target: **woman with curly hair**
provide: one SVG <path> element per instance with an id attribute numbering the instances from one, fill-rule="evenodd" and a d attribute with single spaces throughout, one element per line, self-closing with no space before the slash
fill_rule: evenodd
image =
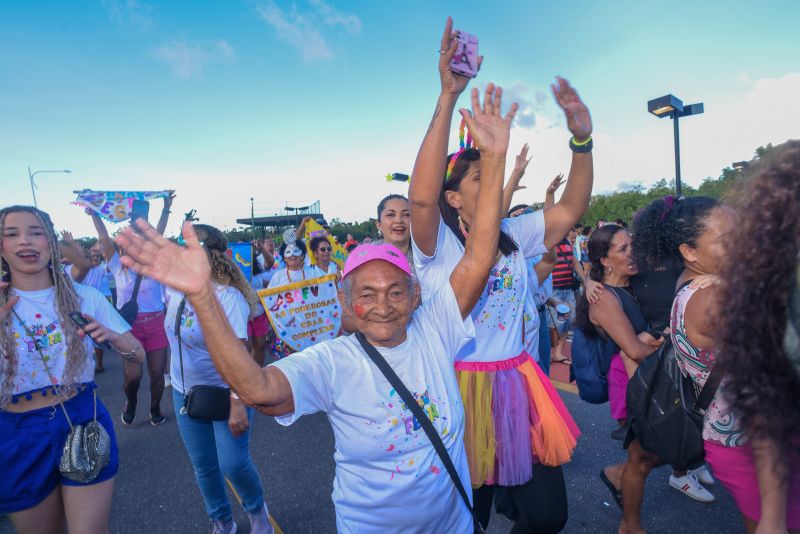
<path id="1" fill-rule="evenodd" d="M 96 289 L 73 282 L 62 268 L 55 231 L 49 215 L 30 206 L 12 206 L 0 210 L 0 248 L 2 252 L 2 280 L 0 284 L 0 474 L 0 514 L 8 514 L 16 531 L 22 534 L 38 532 L 107 532 L 114 481 L 118 468 L 118 451 L 113 424 L 107 409 L 95 395 L 93 345 L 87 334 L 98 343 L 107 343 L 127 361 L 140 364 L 145 358 L 144 349 L 114 308 Z M 89 482 L 77 482 L 63 475 L 59 467 L 63 449 L 72 425 L 85 425 L 94 419 L 105 429 L 110 439 L 108 464 Z M 90 322 L 79 331 L 69 315 L 77 312 Z"/>
<path id="2" fill-rule="evenodd" d="M 798 337 L 799 283 L 798 256 L 800 249 L 800 142 L 790 140 L 754 168 L 738 204 L 736 223 L 728 237 L 726 264 L 723 268 L 720 295 L 721 309 L 715 324 L 720 351 L 719 364 L 724 372 L 726 398 L 746 439 L 732 447 L 706 442 L 706 455 L 712 466 L 724 463 L 725 469 L 715 473 L 733 495 L 749 532 L 800 532 L 800 374 Z"/>
<path id="3" fill-rule="evenodd" d="M 239 497 L 251 523 L 251 532 L 261 534 L 272 532 L 264 500 L 262 482 L 249 454 L 249 432 L 254 412 L 242 403 L 235 394 L 231 392 L 230 413 L 227 421 L 206 421 L 193 418 L 183 409 L 176 410 L 176 417 L 181 437 L 188 452 L 214 533 L 225 534 L 237 531 L 226 492 L 225 479 L 229 481 Z M 199 322 L 195 319 L 195 311 L 183 294 L 168 287 L 165 296 L 167 311 L 164 324 L 172 353 L 171 368 L 173 391 L 173 403 L 176 408 L 185 406 L 188 393 L 195 386 L 228 387 L 215 368 Z M 227 254 L 227 242 L 220 230 L 207 225 L 195 224 L 194 229 L 210 260 L 213 286 L 222 310 L 237 336 L 244 343 L 247 337 L 247 322 L 253 308 L 258 305 L 257 296 L 238 267 Z"/>

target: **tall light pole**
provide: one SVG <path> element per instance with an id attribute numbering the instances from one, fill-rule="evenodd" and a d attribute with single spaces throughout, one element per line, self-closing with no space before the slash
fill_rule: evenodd
<path id="1" fill-rule="evenodd" d="M 42 173 L 71 173 L 71 170 L 66 169 L 60 170 L 38 170 L 32 172 L 30 167 L 28 167 L 29 177 L 33 198 L 35 208 L 38 208 L 37 200 L 35 191 L 36 187 L 34 181 L 34 175 Z"/>
<path id="2" fill-rule="evenodd" d="M 256 237 L 255 233 L 254 214 L 254 198 L 252 197 L 250 198 L 251 204 L 251 226 L 252 240 L 255 241 Z"/>
<path id="3" fill-rule="evenodd" d="M 660 118 L 669 117 L 673 120 L 674 134 L 674 143 L 676 176 L 675 180 L 676 192 L 677 197 L 681 197 L 680 149 L 679 142 L 679 118 L 692 115 L 702 114 L 704 111 L 704 103 L 698 103 L 684 106 L 683 102 L 672 94 L 668 94 L 659 98 L 648 101 L 648 112 Z"/>

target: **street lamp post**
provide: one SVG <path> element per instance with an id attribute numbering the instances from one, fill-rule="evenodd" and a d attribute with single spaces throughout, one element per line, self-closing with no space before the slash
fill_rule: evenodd
<path id="1" fill-rule="evenodd" d="M 41 173 L 71 173 L 71 170 L 67 169 L 59 170 L 38 170 L 32 172 L 30 167 L 28 167 L 29 177 L 33 198 L 34 203 L 34 207 L 38 209 L 38 205 L 35 191 L 36 187 L 34 181 L 34 176 Z"/>
<path id="2" fill-rule="evenodd" d="M 673 120 L 674 138 L 675 166 L 675 178 L 676 196 L 681 197 L 680 147 L 679 142 L 679 118 L 692 115 L 702 114 L 704 111 L 704 104 L 700 103 L 684 105 L 683 102 L 672 94 L 668 94 L 659 98 L 648 101 L 648 112 L 660 118 L 669 117 Z"/>
<path id="3" fill-rule="evenodd" d="M 256 237 L 255 233 L 254 214 L 254 198 L 250 196 L 251 206 L 251 228 L 252 240 L 255 241 Z"/>

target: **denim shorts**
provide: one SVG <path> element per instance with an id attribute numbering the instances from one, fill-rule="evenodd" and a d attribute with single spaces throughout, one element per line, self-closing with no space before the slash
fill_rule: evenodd
<path id="1" fill-rule="evenodd" d="M 106 409 L 98 397 L 97 402 L 97 420 L 108 432 L 111 442 L 110 461 L 96 479 L 85 485 L 62 477 L 59 468 L 62 452 L 70 427 L 59 404 L 22 413 L 0 411 L 0 486 L 0 514 L 18 512 L 35 506 L 44 500 L 58 485 L 79 486 L 96 484 L 113 478 L 118 472 L 118 448 L 112 420 Z M 86 424 L 94 418 L 94 405 L 92 392 L 95 387 L 94 383 L 88 384 L 74 397 L 63 403 L 73 424 Z"/>

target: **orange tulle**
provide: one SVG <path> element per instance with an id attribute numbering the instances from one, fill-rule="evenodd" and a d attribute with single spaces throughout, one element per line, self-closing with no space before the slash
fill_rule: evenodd
<path id="1" fill-rule="evenodd" d="M 533 362 L 529 361 L 517 367 L 517 371 L 524 375 L 532 398 L 531 419 L 532 417 L 531 436 L 532 451 L 543 465 L 552 466 L 558 466 L 570 461 L 573 452 L 577 444 L 577 436 L 575 436 L 557 408 L 547 391 L 535 369 Z"/>

